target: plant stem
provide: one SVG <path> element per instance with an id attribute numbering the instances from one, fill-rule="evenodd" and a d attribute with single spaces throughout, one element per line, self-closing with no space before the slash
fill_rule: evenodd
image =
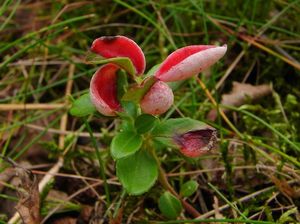
<path id="1" fill-rule="evenodd" d="M 120 198 L 116 205 L 115 210 L 113 216 L 113 218 L 116 218 L 119 212 L 120 207 L 124 198 L 126 195 L 126 191 L 123 187 L 123 190 L 122 190 Z"/>
<path id="2" fill-rule="evenodd" d="M 109 207 L 110 203 L 110 197 L 109 190 L 106 177 L 105 174 L 104 163 L 101 157 L 99 149 L 95 138 L 94 138 L 92 130 L 87 120 L 84 120 L 85 125 L 90 135 L 92 142 L 93 146 L 94 146 L 97 158 L 99 163 L 100 171 L 100 176 L 102 179 L 104 183 L 104 190 L 105 190 L 107 205 L 108 203 L 107 207 Z"/>
<path id="3" fill-rule="evenodd" d="M 154 149 L 152 149 L 151 152 L 157 163 L 159 170 L 159 180 L 162 185 L 165 189 L 169 191 L 180 200 L 186 211 L 195 218 L 199 217 L 201 215 L 196 209 L 183 199 L 181 197 L 175 190 L 168 181 L 167 176 L 163 168 L 162 167 L 158 157 L 157 157 L 156 153 Z"/>

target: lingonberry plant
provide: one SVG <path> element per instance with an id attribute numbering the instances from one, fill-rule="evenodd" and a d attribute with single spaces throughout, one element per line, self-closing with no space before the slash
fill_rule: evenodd
<path id="1" fill-rule="evenodd" d="M 141 48 L 132 40 L 123 36 L 105 36 L 95 40 L 87 57 L 87 61 L 92 64 L 103 64 L 95 73 L 91 79 L 89 93 L 82 96 L 75 101 L 70 111 L 72 115 L 81 117 L 93 114 L 96 111 L 105 116 L 110 116 L 114 119 L 121 119 L 120 131 L 113 137 L 110 147 L 110 153 L 116 164 L 116 174 L 127 193 L 133 195 L 138 195 L 150 190 L 160 175 L 160 181 L 169 192 L 163 194 L 159 202 L 162 211 L 167 217 L 169 211 L 163 211 L 166 206 L 161 206 L 173 200 L 175 204 L 179 205 L 174 197 L 178 195 L 163 176 L 163 171 L 156 153 L 156 146 L 161 145 L 172 148 L 180 152 L 183 156 L 193 158 L 198 157 L 207 152 L 214 147 L 217 139 L 217 133 L 214 128 L 200 121 L 189 118 L 180 118 L 161 120 L 157 116 L 164 113 L 172 106 L 174 99 L 173 92 L 168 83 L 187 79 L 209 67 L 219 60 L 225 53 L 227 49 L 226 45 L 222 46 L 202 45 L 194 45 L 181 48 L 172 53 L 159 65 L 150 70 L 148 74 L 144 75 L 146 62 Z M 174 217 L 174 213 L 170 212 L 169 217 Z M 192 186 L 196 186 L 194 182 L 190 182 Z M 180 206 L 176 209 L 180 212 Z"/>

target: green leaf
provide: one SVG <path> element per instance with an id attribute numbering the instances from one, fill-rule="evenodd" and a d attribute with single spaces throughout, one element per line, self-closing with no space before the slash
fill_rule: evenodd
<path id="1" fill-rule="evenodd" d="M 195 181 L 193 180 L 191 180 L 187 182 L 182 185 L 180 190 L 180 194 L 184 197 L 188 197 L 195 193 L 198 188 L 199 184 Z"/>
<path id="2" fill-rule="evenodd" d="M 122 68 L 127 71 L 130 75 L 135 76 L 136 72 L 132 62 L 129 58 L 125 57 L 121 57 L 109 58 L 110 59 L 105 58 L 100 55 L 96 54 L 92 52 L 88 52 L 86 59 L 87 63 L 94 64 L 100 64 L 113 63 L 120 66 Z"/>
<path id="3" fill-rule="evenodd" d="M 122 121 L 121 125 L 121 129 L 124 130 L 128 131 L 130 130 L 135 131 L 134 122 L 135 118 L 137 115 L 137 106 L 134 102 L 128 101 L 121 101 L 122 109 L 124 109 L 120 112 L 117 112 Z"/>
<path id="4" fill-rule="evenodd" d="M 121 104 L 124 111 L 122 113 L 133 118 L 135 118 L 137 115 L 138 109 L 137 104 L 131 101 L 121 101 Z"/>
<path id="5" fill-rule="evenodd" d="M 157 64 L 152 67 L 148 72 L 145 77 L 149 77 L 153 76 L 158 69 L 161 64 L 162 63 L 158 64 Z"/>
<path id="6" fill-rule="evenodd" d="M 163 215 L 168 218 L 171 219 L 176 219 L 180 214 L 182 210 L 182 206 L 180 201 L 173 195 L 169 192 L 166 192 L 160 197 L 159 202 L 159 208 Z"/>
<path id="7" fill-rule="evenodd" d="M 169 137 L 174 136 L 174 134 L 183 133 L 184 133 L 188 131 L 199 130 L 209 127 L 208 125 L 200 121 L 189 118 L 174 118 L 163 121 L 159 124 L 155 128 L 152 132 L 153 135 Z"/>
<path id="8" fill-rule="evenodd" d="M 70 110 L 70 114 L 73 116 L 81 117 L 89 115 L 94 113 L 96 110 L 95 106 L 91 102 L 89 93 L 88 93 L 81 96 L 73 102 L 72 106 Z"/>
<path id="9" fill-rule="evenodd" d="M 134 154 L 135 152 L 139 150 L 142 145 L 142 137 L 139 135 L 131 131 L 125 131 L 118 133 L 113 139 L 111 145 L 111 153 L 114 159 L 120 159 L 127 156 Z"/>
<path id="10" fill-rule="evenodd" d="M 123 71 L 125 70 L 119 70 L 117 73 L 117 99 L 120 101 L 124 94 L 126 93 L 128 86 L 127 74 Z"/>
<path id="11" fill-rule="evenodd" d="M 149 90 L 156 81 L 156 78 L 152 76 L 144 80 L 142 85 L 136 85 L 130 89 L 123 95 L 122 100 L 127 101 L 132 101 L 136 103 L 139 103 L 140 101 Z"/>
<path id="12" fill-rule="evenodd" d="M 116 167 L 117 171 L 117 175 L 119 179 L 123 186 L 129 194 L 134 195 L 138 195 L 142 194 L 150 189 L 154 184 L 158 176 L 158 168 L 157 164 L 155 160 L 147 151 L 143 150 L 139 150 L 138 152 L 133 155 L 117 160 L 117 164 Z"/>
<path id="13" fill-rule="evenodd" d="M 139 116 L 138 116 L 135 121 L 135 127 L 138 133 L 143 134 L 150 131 L 155 125 L 158 120 L 157 118 L 151 115 L 147 114 L 143 114 Z"/>

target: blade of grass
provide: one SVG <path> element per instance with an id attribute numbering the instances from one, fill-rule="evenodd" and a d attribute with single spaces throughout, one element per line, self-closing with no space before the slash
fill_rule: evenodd
<path id="1" fill-rule="evenodd" d="M 15 4 L 10 14 L 9 15 L 1 25 L 0 27 L 0 31 L 2 31 L 7 24 L 11 19 L 15 13 L 17 8 L 19 5 L 21 1 L 22 0 L 18 0 Z M 1 12 L 0 14 L 1 16 Z"/>
<path id="2" fill-rule="evenodd" d="M 88 15 L 87 15 L 76 17 L 60 22 L 43 28 L 38 31 L 32 32 L 14 41 L 7 43 L 4 47 L 0 48 L 0 53 L 18 44 L 27 39 L 31 39 L 32 38 L 36 35 L 47 31 L 54 30 L 59 27 L 68 25 L 70 23 L 76 22 L 84 20 L 89 19 L 95 16 L 94 14 L 90 14 Z"/>
<path id="3" fill-rule="evenodd" d="M 27 96 L 42 92 L 43 91 L 50 89 L 54 87 L 56 87 L 66 83 L 68 79 L 69 78 L 65 78 L 63 79 L 62 79 L 49 85 L 47 85 L 35 90 L 26 92 L 26 93 L 19 94 L 15 96 L 8 97 L 3 99 L 0 99 L 0 103 L 8 102 L 8 101 L 12 100 L 16 100 L 24 96 Z M 97 68 L 93 68 L 93 69 L 86 70 L 85 72 L 79 73 L 73 76 L 73 80 L 74 79 L 84 76 L 88 74 L 91 74 L 97 70 Z M 1 132 L 1 128 L 0 130 Z"/>
<path id="4" fill-rule="evenodd" d="M 52 127 L 53 126 L 59 121 L 61 117 L 59 116 L 57 117 L 51 122 L 46 126 L 46 128 L 37 135 L 24 147 L 13 156 L 14 161 L 15 160 L 17 159 L 22 155 L 34 144 L 38 142 L 43 135 L 47 133 L 48 128 Z"/>
<path id="5" fill-rule="evenodd" d="M 105 173 L 105 169 L 104 162 L 101 157 L 100 151 L 96 140 L 93 134 L 93 132 L 87 120 L 85 118 L 84 123 L 86 128 L 90 135 L 92 141 L 93 147 L 94 145 L 96 155 L 99 163 L 100 171 L 100 179 L 101 177 L 104 182 L 104 186 L 106 198 L 107 206 L 108 208 L 110 204 L 110 194 L 107 182 L 107 179 Z"/>
<path id="6" fill-rule="evenodd" d="M 12 61 L 17 58 L 21 55 L 26 52 L 30 49 L 34 48 L 36 45 L 40 44 L 50 38 L 54 37 L 58 34 L 65 30 L 65 28 L 61 28 L 63 29 L 60 29 L 50 35 L 45 36 L 44 38 L 39 39 L 35 40 L 37 41 L 26 46 L 24 46 L 18 51 L 10 57 L 9 57 L 4 61 L 0 64 L 0 70 L 6 66 Z"/>
<path id="7" fill-rule="evenodd" d="M 6 11 L 10 4 L 11 4 L 12 0 L 5 0 L 5 1 L 2 5 L 0 9 L 0 16 L 2 16 L 5 11 Z"/>
<path id="8" fill-rule="evenodd" d="M 205 13 L 204 8 L 203 2 L 202 0 L 199 2 L 195 2 L 194 0 L 190 0 L 190 1 L 194 7 L 198 10 L 202 17 L 203 29 L 205 37 L 204 38 L 204 43 L 207 44 L 209 43 L 209 39 L 207 27 L 207 22 L 206 11 Z"/>
<path id="9" fill-rule="evenodd" d="M 156 24 L 155 20 L 150 17 L 140 10 L 136 9 L 138 8 L 131 5 L 124 1 L 120 0 L 114 0 L 114 2 L 118 3 L 123 6 L 131 10 L 139 15 L 151 23 L 158 31 L 162 32 L 162 33 L 169 41 L 174 49 L 176 49 L 175 43 L 172 40 L 172 38 L 170 38 L 165 30 L 161 28 L 161 27 L 157 22 Z"/>
<path id="10" fill-rule="evenodd" d="M 208 183 L 208 186 L 212 188 L 227 204 L 238 213 L 239 213 L 239 215 L 243 218 L 243 222 L 245 220 L 249 220 L 238 208 L 236 205 L 236 204 L 231 203 L 216 187 L 210 183 Z"/>
<path id="11" fill-rule="evenodd" d="M 0 132 L 6 131 L 11 129 L 14 128 L 19 127 L 27 123 L 30 123 L 39 119 L 45 117 L 49 116 L 56 112 L 60 110 L 61 109 L 54 109 L 56 110 L 52 110 L 44 112 L 39 115 L 35 115 L 33 114 L 28 118 L 24 120 L 18 122 L 14 122 L 14 123 L 8 126 L 3 126 L 5 127 L 0 128 Z"/>

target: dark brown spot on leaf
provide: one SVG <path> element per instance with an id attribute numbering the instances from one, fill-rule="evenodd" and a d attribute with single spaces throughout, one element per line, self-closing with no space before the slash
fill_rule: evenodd
<path id="1" fill-rule="evenodd" d="M 106 36 L 101 39 L 105 42 L 113 42 L 119 38 L 116 36 Z"/>

